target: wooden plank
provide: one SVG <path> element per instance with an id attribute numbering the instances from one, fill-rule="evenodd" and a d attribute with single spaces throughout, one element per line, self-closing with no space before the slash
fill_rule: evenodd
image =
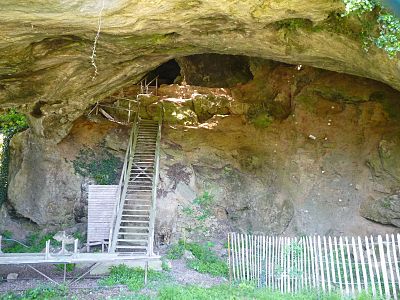
<path id="1" fill-rule="evenodd" d="M 334 255 L 333 251 L 332 242 L 331 236 L 328 237 L 328 242 L 330 265 L 332 284 L 334 288 L 336 284 L 336 276 L 334 260 Z"/>
<path id="2" fill-rule="evenodd" d="M 391 237 L 392 245 L 393 249 L 394 263 L 397 279 L 398 284 L 397 286 L 400 290 L 399 284 L 400 286 L 400 278 L 399 263 L 400 263 L 398 259 L 400 259 L 399 258 L 397 254 L 396 241 L 394 236 L 392 233 Z M 400 242 L 398 239 L 399 251 L 399 256 L 400 254 Z"/>
<path id="3" fill-rule="evenodd" d="M 375 299 L 376 295 L 376 289 L 375 284 L 374 273 L 373 268 L 374 270 L 373 263 L 371 257 L 372 253 L 369 243 L 368 237 L 365 237 L 365 242 L 367 254 L 367 259 L 369 272 L 369 276 L 371 285 L 372 294 Z M 373 246 L 373 245 L 371 246 L 372 248 Z"/>
<path id="4" fill-rule="evenodd" d="M 243 234 L 241 234 L 241 242 L 242 256 L 242 280 L 246 280 L 246 276 L 247 272 L 245 261 L 245 238 Z"/>
<path id="5" fill-rule="evenodd" d="M 342 283 L 342 278 L 340 265 L 339 252 L 338 245 L 338 241 L 336 237 L 334 237 L 333 242 L 335 251 L 335 255 L 337 271 L 338 276 L 339 288 L 342 294 L 343 294 L 344 291 Z"/>
<path id="6" fill-rule="evenodd" d="M 342 237 L 339 237 L 340 252 L 342 264 L 342 268 L 344 273 L 343 278 L 344 276 L 345 291 L 346 295 L 349 295 L 349 288 L 348 281 L 346 264 L 345 257 L 345 253 L 344 248 L 343 241 Z"/>
<path id="7" fill-rule="evenodd" d="M 314 256 L 315 272 L 315 280 L 317 284 L 317 289 L 320 289 L 321 287 L 320 277 L 321 277 L 319 273 L 320 272 L 319 263 L 318 251 L 317 238 L 315 235 L 313 238 L 313 246 L 312 248 L 314 252 Z"/>
<path id="8" fill-rule="evenodd" d="M 325 262 L 325 266 L 327 281 L 328 291 L 330 292 L 332 288 L 331 285 L 330 267 L 329 264 L 328 250 L 327 241 L 325 236 L 323 236 L 323 244 L 324 250 Z"/>
<path id="9" fill-rule="evenodd" d="M 390 278 L 390 282 L 392 287 L 393 298 L 396 300 L 397 300 L 397 296 L 395 279 L 393 269 L 393 267 L 391 255 L 391 244 L 390 239 L 388 234 L 386 234 L 386 241 L 387 257 L 389 269 Z"/>
<path id="10" fill-rule="evenodd" d="M 353 296 L 355 293 L 354 284 L 353 273 L 352 262 L 351 258 L 350 247 L 347 235 L 345 238 L 345 239 L 347 254 L 348 265 L 349 275 L 351 287 L 351 292 Z"/>
<path id="11" fill-rule="evenodd" d="M 283 275 L 283 247 L 284 249 L 283 238 L 281 237 L 280 236 L 278 246 L 279 268 L 279 276 L 278 281 L 279 289 L 283 294 L 283 279 L 282 281 Z"/>
<path id="12" fill-rule="evenodd" d="M 380 295 L 381 297 L 383 294 L 383 293 L 381 281 L 381 274 L 378 265 L 378 263 L 375 249 L 375 245 L 372 235 L 371 237 L 371 245 L 373 257 L 374 263 L 375 268 L 377 277 L 378 284 Z"/>
<path id="13" fill-rule="evenodd" d="M 384 291 L 386 299 L 390 299 L 391 298 L 387 272 L 386 261 L 383 244 L 382 238 L 379 234 L 378 237 L 378 243 L 380 258 L 380 260 L 382 275 L 384 287 Z"/>
<path id="14" fill-rule="evenodd" d="M 250 269 L 249 256 L 249 236 L 247 235 L 245 235 L 245 239 L 246 243 L 245 242 L 246 256 L 246 280 L 250 280 L 251 279 L 250 276 L 250 271 L 249 267 Z"/>
<path id="15" fill-rule="evenodd" d="M 272 243 L 271 247 L 272 251 L 271 258 L 270 272 L 271 276 L 271 282 L 270 287 L 274 290 L 276 289 L 275 278 L 276 258 L 277 257 L 276 252 L 276 237 L 272 237 Z"/>
<path id="16" fill-rule="evenodd" d="M 236 268 L 235 259 L 235 249 L 234 245 L 235 237 L 235 233 L 228 233 L 228 250 L 230 253 L 229 259 L 230 263 L 229 264 L 231 272 L 232 277 L 230 280 L 230 283 L 232 283 L 232 278 L 233 280 L 234 281 L 236 281 L 236 271 L 235 266 Z"/>
<path id="17" fill-rule="evenodd" d="M 368 280 L 367 275 L 365 263 L 364 254 L 361 238 L 358 236 L 357 238 L 359 251 L 361 266 L 363 278 L 364 288 L 365 291 L 368 295 L 369 291 Z"/>
<path id="18" fill-rule="evenodd" d="M 356 280 L 357 287 L 358 293 L 361 293 L 362 288 L 361 285 L 360 277 L 359 272 L 358 258 L 355 240 L 353 236 L 351 239 L 351 241 L 352 247 L 354 259 L 355 266 Z"/>
<path id="19" fill-rule="evenodd" d="M 319 287 L 319 282 L 318 282 L 316 266 L 315 262 L 314 247 L 312 240 L 312 237 L 309 237 L 309 241 L 310 257 L 311 271 L 313 283 L 313 288 L 316 289 Z"/>
<path id="20" fill-rule="evenodd" d="M 268 262 L 266 288 L 272 288 L 272 279 L 273 273 L 272 275 L 273 265 L 272 267 L 273 259 L 272 253 L 273 249 L 273 237 L 268 236 L 267 239 L 267 250 Z"/>
<path id="21" fill-rule="evenodd" d="M 323 258 L 322 251 L 321 239 L 319 235 L 317 237 L 318 253 L 319 263 L 319 267 L 321 279 L 321 284 L 323 292 L 327 291 L 326 290 L 325 283 L 324 264 Z"/>
<path id="22" fill-rule="evenodd" d="M 308 284 L 307 275 L 308 277 L 307 270 L 307 250 L 306 246 L 305 239 L 304 237 L 301 237 L 302 253 L 302 258 L 301 263 L 302 261 L 302 279 L 301 288 L 304 289 Z"/>

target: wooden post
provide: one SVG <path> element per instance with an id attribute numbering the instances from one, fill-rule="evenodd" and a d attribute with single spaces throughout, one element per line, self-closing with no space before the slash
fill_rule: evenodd
<path id="1" fill-rule="evenodd" d="M 390 299 L 390 292 L 388 279 L 387 272 L 385 255 L 383 245 L 382 237 L 379 234 L 378 236 L 378 243 L 380 258 L 381 268 L 384 286 L 386 299 Z"/>
<path id="2" fill-rule="evenodd" d="M 371 237 L 371 245 L 373 257 L 374 262 L 375 270 L 377 277 L 378 284 L 380 295 L 381 297 L 383 294 L 381 282 L 381 272 L 380 274 L 379 269 L 376 254 L 374 241 L 372 235 Z"/>
<path id="3" fill-rule="evenodd" d="M 358 293 L 361 293 L 361 285 L 359 271 L 358 261 L 358 257 L 357 252 L 356 245 L 354 237 L 352 237 L 352 246 L 354 258 L 355 264 L 356 279 L 357 283 L 357 287 Z"/>
<path id="4" fill-rule="evenodd" d="M 372 294 L 375 299 L 376 294 L 376 290 L 374 276 L 372 260 L 371 258 L 372 252 L 370 248 L 368 239 L 369 238 L 365 237 L 365 242 L 367 254 L 367 259 L 371 285 L 372 290 Z M 368 280 L 366 279 L 365 279 L 366 281 Z"/>
<path id="5" fill-rule="evenodd" d="M 351 258 L 350 252 L 350 248 L 349 243 L 347 235 L 345 238 L 347 254 L 348 263 L 349 271 L 349 275 L 351 286 L 351 290 L 353 296 L 355 292 L 354 287 L 353 272 Z"/>
<path id="6" fill-rule="evenodd" d="M 366 292 L 367 293 L 369 292 L 367 276 L 365 264 L 364 254 L 362 245 L 361 238 L 358 236 L 357 238 L 359 250 L 361 265 L 362 273 L 363 275 L 364 289 Z"/>
<path id="7" fill-rule="evenodd" d="M 48 240 L 46 241 L 45 254 L 45 259 L 49 259 L 50 251 L 50 240 Z"/>
<path id="8" fill-rule="evenodd" d="M 396 283 L 396 281 L 394 277 L 393 266 L 391 257 L 390 242 L 389 236 L 390 235 L 386 234 L 386 243 L 388 262 L 390 274 L 391 283 L 393 295 L 394 299 L 397 300 Z"/>
<path id="9" fill-rule="evenodd" d="M 336 237 L 335 236 L 333 240 L 335 251 L 336 264 L 338 277 L 339 283 L 339 288 L 343 295 L 344 288 L 343 290 L 342 281 L 340 265 L 339 255 L 338 242 Z"/>
<path id="10" fill-rule="evenodd" d="M 4 253 L 2 251 L 2 237 L 0 234 L 0 253 Z"/>
<path id="11" fill-rule="evenodd" d="M 229 275 L 229 283 L 232 284 L 232 268 L 233 264 L 231 262 L 231 244 L 230 246 L 231 241 L 230 236 L 231 238 L 231 233 L 228 233 L 228 259 Z"/>
<path id="12" fill-rule="evenodd" d="M 339 237 L 339 241 L 341 254 L 342 262 L 342 266 L 344 274 L 344 279 L 345 289 L 346 295 L 349 295 L 349 287 L 348 282 L 347 271 L 345 259 L 345 254 L 344 250 L 343 241 L 342 237 Z M 339 271 L 340 273 L 340 270 Z"/>
<path id="13" fill-rule="evenodd" d="M 318 252 L 320 268 L 321 279 L 321 283 L 323 292 L 325 292 L 326 291 L 325 284 L 324 264 L 323 263 L 322 249 L 321 240 L 320 236 L 317 237 L 318 247 Z"/>
<path id="14" fill-rule="evenodd" d="M 391 236 L 392 247 L 394 260 L 394 264 L 397 278 L 397 281 L 400 285 L 400 277 L 399 266 L 397 253 L 396 244 L 395 238 L 393 234 Z"/>
<path id="15" fill-rule="evenodd" d="M 74 253 L 77 254 L 78 252 L 78 245 L 79 241 L 80 240 L 76 239 L 74 241 Z"/>
<path id="16" fill-rule="evenodd" d="M 146 260 L 145 267 L 144 282 L 145 286 L 147 285 L 148 277 L 148 260 Z"/>
<path id="17" fill-rule="evenodd" d="M 330 275 L 329 260 L 327 248 L 328 248 L 326 238 L 324 235 L 323 238 L 324 253 L 325 259 L 325 265 L 327 280 L 328 291 L 330 292 L 331 290 L 331 279 Z"/>
<path id="18" fill-rule="evenodd" d="M 334 262 L 334 258 L 332 244 L 332 240 L 330 236 L 328 238 L 328 243 L 330 258 L 331 269 L 332 277 L 332 283 L 335 287 L 336 281 L 335 266 Z"/>

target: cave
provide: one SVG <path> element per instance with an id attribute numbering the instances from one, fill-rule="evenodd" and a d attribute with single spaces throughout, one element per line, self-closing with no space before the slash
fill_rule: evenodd
<path id="1" fill-rule="evenodd" d="M 215 244 L 222 254 L 228 232 L 275 237 L 397 235 L 400 231 L 400 55 L 384 42 L 379 6 L 367 11 L 350 11 L 346 1 L 268 1 L 262 4 L 251 1 L 245 5 L 236 1 L 170 1 L 147 2 L 127 1 L 123 4 L 105 1 L 104 7 L 86 0 L 63 3 L 34 2 L 28 5 L 6 0 L 0 11 L 0 30 L 5 39 L 0 40 L 0 130 L 6 131 L 9 122 L 27 122 L 9 135 L 8 159 L 7 173 L 1 172 L 1 182 L 9 186 L 0 209 L 0 232 L 10 232 L 19 240 L 29 240 L 29 234 L 37 232 L 54 233 L 62 230 L 87 237 L 89 219 L 89 194 L 93 186 L 122 189 L 121 178 L 139 181 L 156 201 L 151 251 L 164 253 L 172 247 L 182 247 L 182 242 Z M 26 25 L 16 29 L 13 20 L 24 20 Z M 150 83 L 151 89 L 143 90 L 143 82 Z M 14 108 L 20 115 L 15 121 Z"/>
<path id="2" fill-rule="evenodd" d="M 175 81 L 181 74 L 180 67 L 176 60 L 170 60 L 162 64 L 155 69 L 149 72 L 146 76 L 148 82 L 154 81 L 153 80 L 157 77 L 158 79 L 158 85 L 165 84 L 171 84 L 175 83 Z"/>

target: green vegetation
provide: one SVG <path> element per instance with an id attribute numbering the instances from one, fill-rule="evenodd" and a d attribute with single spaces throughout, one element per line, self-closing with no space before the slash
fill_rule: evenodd
<path id="1" fill-rule="evenodd" d="M 45 248 L 47 240 L 51 240 L 51 244 L 57 246 L 61 245 L 61 243 L 53 239 L 54 234 L 47 234 L 33 233 L 29 234 L 24 244 L 29 247 L 26 247 L 16 242 L 6 240 L 12 238 L 12 234 L 8 231 L 5 231 L 1 233 L 4 239 L 3 244 L 2 250 L 6 253 L 36 253 L 40 252 Z"/>
<path id="2" fill-rule="evenodd" d="M 66 297 L 68 290 L 65 286 L 39 286 L 35 288 L 29 289 L 20 294 L 14 293 L 7 293 L 3 295 L 0 295 L 0 300 L 34 300 L 36 299 L 41 300 L 56 299 L 60 299 Z"/>
<path id="3" fill-rule="evenodd" d="M 400 51 L 400 20 L 393 15 L 390 11 L 381 6 L 380 2 L 376 0 L 343 0 L 346 6 L 346 12 L 343 16 L 352 15 L 356 15 L 361 20 L 368 18 L 368 13 L 376 11 L 377 18 L 374 23 L 378 25 L 379 29 L 377 33 L 370 30 L 372 28 L 367 28 L 369 36 L 365 38 L 372 40 L 377 47 L 382 49 L 387 52 L 390 58 L 395 58 Z"/>
<path id="4" fill-rule="evenodd" d="M 205 273 L 209 274 L 213 276 L 222 276 L 227 277 L 228 273 L 228 267 L 225 261 L 218 257 L 216 253 L 212 249 L 214 244 L 209 242 L 205 244 L 201 245 L 196 243 L 186 243 L 182 240 L 177 244 L 172 246 L 169 250 L 166 257 L 169 259 L 178 259 L 183 257 L 185 250 L 190 251 L 193 255 L 195 259 L 190 259 L 186 262 L 188 267 L 201 273 Z"/>
<path id="5" fill-rule="evenodd" d="M 11 109 L 0 115 L 0 204 L 7 200 L 8 177 L 9 161 L 9 146 L 12 136 L 16 133 L 25 130 L 28 126 L 26 117 L 22 114 L 18 113 L 15 109 Z"/>
<path id="6" fill-rule="evenodd" d="M 125 265 L 121 265 L 112 267 L 110 274 L 107 278 L 101 279 L 99 282 L 100 284 L 105 286 L 126 285 L 130 291 L 138 291 L 144 288 L 144 281 L 145 271 L 140 268 L 131 268 Z M 155 282 L 160 283 L 168 281 L 168 276 L 161 272 L 150 270 L 148 272 L 148 285 Z"/>
<path id="7" fill-rule="evenodd" d="M 98 185 L 107 185 L 114 184 L 117 182 L 119 174 L 119 169 L 122 164 L 121 160 L 105 149 L 101 148 L 102 150 L 97 152 L 90 148 L 81 149 L 76 159 L 72 162 L 76 173 L 81 175 L 85 177 L 89 177 L 94 179 Z"/>

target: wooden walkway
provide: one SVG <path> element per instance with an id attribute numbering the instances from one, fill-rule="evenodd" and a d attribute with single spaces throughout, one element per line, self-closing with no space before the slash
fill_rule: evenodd
<path id="1" fill-rule="evenodd" d="M 341 237 L 311 236 L 298 238 L 262 236 L 230 233 L 228 237 L 230 277 L 234 281 L 251 281 L 265 287 L 285 293 L 295 293 L 305 289 L 319 290 L 323 293 L 339 292 L 348 296 L 364 293 L 371 294 L 375 297 L 383 297 L 387 299 L 397 299 L 400 292 L 400 234 L 372 237 Z"/>

